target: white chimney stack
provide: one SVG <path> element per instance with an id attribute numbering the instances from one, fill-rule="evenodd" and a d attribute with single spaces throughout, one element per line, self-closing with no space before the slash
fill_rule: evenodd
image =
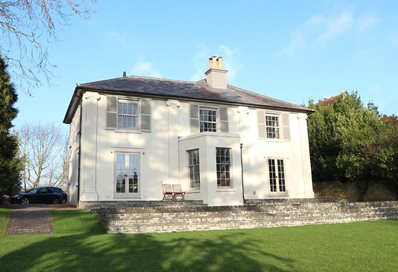
<path id="1" fill-rule="evenodd" d="M 219 57 L 213 56 L 209 58 L 209 69 L 205 72 L 206 78 L 206 80 L 210 87 L 220 89 L 226 89 L 227 87 L 227 73 L 228 71 L 224 69 L 223 64 L 222 57 Z"/>

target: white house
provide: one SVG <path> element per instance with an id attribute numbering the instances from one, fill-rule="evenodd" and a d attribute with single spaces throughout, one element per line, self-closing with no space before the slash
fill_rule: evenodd
<path id="1" fill-rule="evenodd" d="M 209 68 L 205 73 L 206 78 L 197 82 L 192 82 L 132 76 L 81 84 L 76 87 L 63 122 L 70 125 L 69 148 L 69 202 L 76 205 L 82 202 L 123 201 L 161 201 L 163 197 L 162 184 L 180 184 L 186 193 L 185 200 L 200 200 L 209 206 L 242 205 L 246 199 L 313 198 L 313 193 L 306 119 L 309 109 L 258 94 L 227 84 L 227 70 L 223 69 L 222 57 L 211 57 Z"/>

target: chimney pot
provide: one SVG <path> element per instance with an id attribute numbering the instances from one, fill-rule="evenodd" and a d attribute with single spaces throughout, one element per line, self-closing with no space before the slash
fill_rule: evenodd
<path id="1" fill-rule="evenodd" d="M 217 68 L 223 69 L 223 62 L 222 57 L 217 57 L 216 62 L 217 60 Z"/>
<path id="2" fill-rule="evenodd" d="M 213 56 L 209 58 L 209 68 L 217 68 L 217 64 L 218 58 L 215 56 Z"/>

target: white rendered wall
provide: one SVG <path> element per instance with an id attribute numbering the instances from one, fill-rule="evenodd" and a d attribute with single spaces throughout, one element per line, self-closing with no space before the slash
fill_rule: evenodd
<path id="1" fill-rule="evenodd" d="M 240 129 L 241 143 L 243 143 L 243 161 L 244 175 L 245 197 L 247 199 L 297 198 L 313 198 L 311 171 L 309 153 L 306 119 L 306 114 L 294 113 L 289 113 L 291 140 L 267 139 L 260 139 L 258 134 L 256 109 L 250 108 L 241 108 L 238 110 Z M 270 192 L 270 188 L 268 176 L 268 158 L 283 159 L 285 163 L 286 184 L 287 194 L 279 194 Z M 268 113 L 281 113 L 276 111 L 265 111 Z"/>
<path id="2" fill-rule="evenodd" d="M 212 206 L 235 205 L 243 205 L 241 178 L 240 146 L 238 134 L 228 133 L 221 133 L 205 132 L 181 138 L 180 143 L 179 155 L 180 161 L 180 181 L 187 190 L 187 194 L 186 198 L 192 200 L 203 200 L 204 204 Z M 221 188 L 217 186 L 216 159 L 216 147 L 226 148 L 230 148 L 231 164 L 230 173 L 231 183 L 231 187 Z M 200 190 L 190 188 L 190 184 L 188 166 L 188 155 L 186 150 L 199 149 L 200 171 Z"/>
<path id="3" fill-rule="evenodd" d="M 169 169 L 169 128 L 168 107 L 165 100 L 151 100 L 151 115 L 152 127 L 151 132 L 129 131 L 106 129 L 106 96 L 101 95 L 97 102 L 97 109 L 93 108 L 91 113 L 87 112 L 86 118 L 91 125 L 82 136 L 83 143 L 82 152 L 82 162 L 86 167 L 84 170 L 96 167 L 96 174 L 82 175 L 82 185 L 88 183 L 92 184 L 86 188 L 95 188 L 97 195 L 97 200 L 103 201 L 140 199 L 143 200 L 158 200 L 163 198 L 161 183 L 170 181 L 170 177 L 178 176 L 177 170 Z M 115 194 L 115 153 L 128 153 L 132 152 L 140 154 L 140 170 L 139 195 L 129 198 L 118 198 Z M 96 130 L 97 134 L 87 133 L 90 128 L 95 130 L 93 123 L 97 123 Z M 87 153 L 94 153 L 97 149 L 97 156 L 89 155 Z M 177 182 L 174 177 L 171 182 Z M 85 93 L 85 97 L 90 93 Z M 89 158 L 83 162 L 84 158 Z M 179 152 L 172 152 L 176 154 Z"/>
<path id="4" fill-rule="evenodd" d="M 210 205 L 242 205 L 242 196 L 240 157 L 240 143 L 243 143 L 243 162 L 245 193 L 246 199 L 293 198 L 304 198 L 313 197 L 306 119 L 306 114 L 289 113 L 291 141 L 259 139 L 258 134 L 256 109 L 244 107 L 228 107 L 229 133 L 205 133 L 193 135 L 190 131 L 189 103 L 184 101 L 151 99 L 151 132 L 127 131 L 106 129 L 106 96 L 93 92 L 85 92 L 82 99 L 83 111 L 81 162 L 81 185 L 80 200 L 87 201 L 142 200 L 161 200 L 163 196 L 161 183 L 180 183 L 187 192 L 187 199 L 199 199 Z M 118 199 L 115 194 L 115 156 L 117 152 L 127 153 L 136 152 L 140 154 L 139 195 Z M 215 147 L 232 147 L 232 162 L 233 190 L 221 192 L 216 185 Z M 286 179 L 287 195 L 281 196 L 270 193 L 269 188 L 267 158 L 283 158 L 286 165 Z M 201 186 L 200 192 L 190 192 L 186 151 L 193 148 L 200 148 Z M 218 106 L 210 103 L 202 105 Z"/>
<path id="5" fill-rule="evenodd" d="M 80 124 L 80 106 L 76 111 L 71 123 L 70 126 L 68 145 L 68 161 L 69 165 L 68 182 L 67 190 L 68 196 L 68 203 L 73 205 L 77 205 L 78 193 L 78 154 L 79 150 Z"/>

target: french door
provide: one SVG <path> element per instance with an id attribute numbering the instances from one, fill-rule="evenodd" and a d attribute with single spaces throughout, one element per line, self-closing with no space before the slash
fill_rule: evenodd
<path id="1" fill-rule="evenodd" d="M 284 160 L 282 159 L 268 159 L 269 180 L 270 188 L 270 192 L 273 193 L 280 192 L 282 193 L 286 192 L 285 168 Z"/>
<path id="2" fill-rule="evenodd" d="M 139 153 L 116 153 L 115 182 L 115 196 L 121 197 L 138 196 L 139 192 L 140 172 L 140 158 Z"/>

